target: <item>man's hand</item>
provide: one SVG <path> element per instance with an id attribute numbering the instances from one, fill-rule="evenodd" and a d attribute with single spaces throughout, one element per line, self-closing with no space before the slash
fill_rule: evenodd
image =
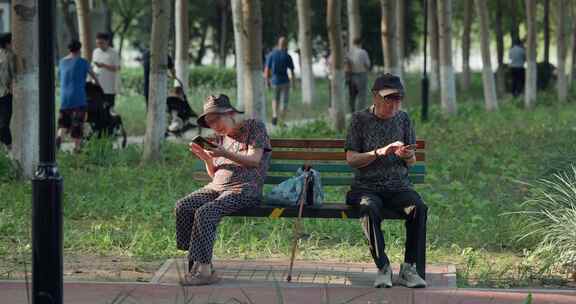
<path id="1" fill-rule="evenodd" d="M 408 148 L 408 146 L 403 145 L 395 151 L 395 153 L 399 158 L 406 159 L 410 159 L 415 155 L 415 151 L 411 149 Z"/>
<path id="2" fill-rule="evenodd" d="M 400 141 L 396 141 L 396 142 L 390 144 L 384 147 L 382 147 L 376 150 L 376 154 L 381 156 L 390 155 L 396 153 L 397 150 L 404 146 L 404 143 Z"/>
<path id="3" fill-rule="evenodd" d="M 207 162 L 212 160 L 213 158 L 210 154 L 199 145 L 195 143 L 190 143 L 189 146 L 189 150 L 199 158 L 202 160 Z"/>

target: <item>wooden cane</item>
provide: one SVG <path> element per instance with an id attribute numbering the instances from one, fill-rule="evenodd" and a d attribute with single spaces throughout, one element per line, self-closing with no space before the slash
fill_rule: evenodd
<path id="1" fill-rule="evenodd" d="M 298 244 L 298 241 L 300 233 L 301 218 L 302 216 L 304 206 L 306 201 L 309 178 L 310 174 L 311 174 L 310 169 L 307 165 L 304 170 L 306 175 L 305 174 L 303 189 L 300 198 L 299 203 L 299 207 L 298 216 L 294 225 L 293 241 L 292 248 L 291 256 L 287 278 L 287 282 L 291 282 L 292 271 Z"/>

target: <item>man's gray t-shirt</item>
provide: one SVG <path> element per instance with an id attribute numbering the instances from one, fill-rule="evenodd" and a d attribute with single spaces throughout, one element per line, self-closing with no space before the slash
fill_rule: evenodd
<path id="1" fill-rule="evenodd" d="M 401 141 L 405 144 L 415 144 L 416 141 L 414 129 L 407 113 L 400 110 L 394 117 L 387 119 L 378 118 L 373 112 L 373 107 L 354 113 L 348 131 L 345 146 L 345 151 L 352 151 L 363 153 L 380 148 L 397 141 Z M 404 161 L 395 155 L 389 155 L 385 156 L 381 156 L 365 167 L 353 169 L 354 175 L 354 180 L 352 186 L 352 190 L 379 191 L 403 191 L 412 189 L 412 184 L 408 177 L 408 167 Z"/>
<path id="2" fill-rule="evenodd" d="M 526 52 L 524 48 L 520 46 L 516 45 L 510 49 L 509 54 L 510 63 L 509 66 L 511 67 L 518 68 L 522 68 L 524 65 L 526 57 Z"/>

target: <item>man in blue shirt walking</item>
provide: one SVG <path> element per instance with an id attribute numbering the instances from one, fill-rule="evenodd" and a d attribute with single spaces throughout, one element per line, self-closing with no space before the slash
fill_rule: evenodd
<path id="1" fill-rule="evenodd" d="M 278 115 L 283 120 L 286 114 L 290 88 L 290 83 L 294 81 L 294 65 L 291 57 L 287 51 L 287 39 L 284 37 L 280 37 L 276 48 L 267 55 L 264 76 L 268 86 L 272 85 L 274 94 L 273 101 L 273 113 L 272 124 L 276 125 L 278 121 Z M 291 75 L 288 75 L 288 70 L 291 70 Z"/>

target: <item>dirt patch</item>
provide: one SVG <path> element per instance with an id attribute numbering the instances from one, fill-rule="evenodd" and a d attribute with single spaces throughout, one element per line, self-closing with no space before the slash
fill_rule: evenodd
<path id="1" fill-rule="evenodd" d="M 75 256 L 65 255 L 64 260 L 64 268 L 63 272 L 65 281 L 104 281 L 109 282 L 113 281 L 148 282 L 151 280 L 156 270 L 161 266 L 165 259 L 146 259 L 123 257 L 89 256 Z M 0 262 L 0 279 L 7 280 L 19 280 L 24 279 L 26 274 L 31 278 L 31 260 L 28 261 L 9 259 Z"/>

